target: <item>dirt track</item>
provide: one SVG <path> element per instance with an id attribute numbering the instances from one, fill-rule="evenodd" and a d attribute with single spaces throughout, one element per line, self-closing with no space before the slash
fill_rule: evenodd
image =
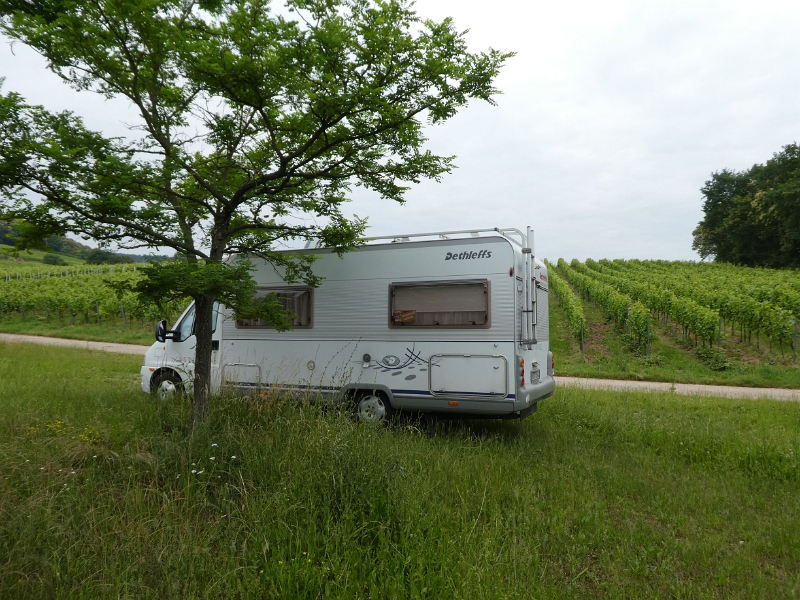
<path id="1" fill-rule="evenodd" d="M 106 351 L 109 352 L 144 355 L 149 346 L 136 345 L 107 342 L 100 342 L 68 339 L 39 336 L 0 333 L 0 342 L 12 343 L 17 342 L 31 343 L 56 346 L 81 348 Z"/>
<path id="2" fill-rule="evenodd" d="M 671 392 L 683 395 L 716 396 L 735 398 L 768 399 L 788 401 L 800 401 L 800 390 L 773 388 L 754 388 L 712 385 L 614 380 L 567 377 L 556 376 L 557 386 L 605 390 L 630 391 Z M 0 343 L 5 342 L 9 343 L 20 342 L 98 350 L 110 352 L 144 355 L 149 346 L 87 341 L 27 335 L 0 333 Z"/>
<path id="3" fill-rule="evenodd" d="M 676 383 L 597 379 L 568 377 L 557 377 L 557 386 L 607 390 L 628 391 L 671 392 L 683 395 L 708 396 L 719 396 L 732 398 L 768 399 L 788 401 L 800 401 L 800 390 L 794 389 L 768 388 L 757 388 L 711 385 Z"/>

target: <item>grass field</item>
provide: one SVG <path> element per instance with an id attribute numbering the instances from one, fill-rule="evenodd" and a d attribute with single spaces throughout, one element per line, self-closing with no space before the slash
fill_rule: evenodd
<path id="1" fill-rule="evenodd" d="M 693 344 L 687 344 L 668 328 L 653 322 L 653 341 L 650 356 L 641 355 L 630 350 L 613 326 L 592 304 L 584 301 L 583 305 L 590 333 L 585 340 L 585 352 L 581 354 L 579 345 L 570 334 L 565 316 L 555 295 L 550 296 L 550 344 L 556 359 L 556 374 L 567 376 L 726 385 L 757 387 L 800 388 L 800 365 L 791 363 L 791 350 L 782 356 L 777 349 L 770 353 L 766 342 L 760 349 L 735 343 L 735 339 L 724 344 L 720 355 L 728 364 L 725 370 L 715 370 L 703 362 Z"/>
<path id="2" fill-rule="evenodd" d="M 138 391 L 139 357 L 25 345 L 0 345 L 0 597 L 5 598 L 573 598 L 577 597 L 788 598 L 800 596 L 800 436 L 800 404 L 561 389 L 528 421 L 420 425 L 408 419 L 386 429 L 357 426 L 337 411 L 271 397 L 256 400 L 216 399 L 206 424 L 189 436 L 187 401 L 161 404 Z"/>

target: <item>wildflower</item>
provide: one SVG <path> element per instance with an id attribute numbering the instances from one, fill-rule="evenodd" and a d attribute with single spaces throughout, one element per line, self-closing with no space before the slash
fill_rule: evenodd
<path id="1" fill-rule="evenodd" d="M 213 461 L 215 460 L 215 457 L 211 456 L 213 457 L 210 457 L 210 460 Z"/>
<path id="2" fill-rule="evenodd" d="M 97 455 L 95 455 L 92 457 L 96 459 L 97 457 Z"/>
<path id="3" fill-rule="evenodd" d="M 233 460 L 235 460 L 237 458 L 236 455 L 232 455 L 231 458 Z"/>
<path id="4" fill-rule="evenodd" d="M 31 461 L 28 459 L 27 458 L 25 462 L 26 462 L 26 463 Z"/>
<path id="5" fill-rule="evenodd" d="M 204 473 L 204 470 L 201 470 L 196 473 L 199 475 Z"/>
<path id="6" fill-rule="evenodd" d="M 194 468 L 191 472 L 192 474 L 196 474 L 197 472 L 196 468 L 195 470 Z"/>
<path id="7" fill-rule="evenodd" d="M 45 470 L 45 468 L 44 467 L 40 467 L 40 470 Z"/>
<path id="8" fill-rule="evenodd" d="M 279 565 L 282 565 L 283 563 L 282 559 L 281 561 L 280 559 L 278 562 Z"/>
<path id="9" fill-rule="evenodd" d="M 217 447 L 218 445 L 217 443 L 213 443 L 212 442 L 211 447 Z"/>

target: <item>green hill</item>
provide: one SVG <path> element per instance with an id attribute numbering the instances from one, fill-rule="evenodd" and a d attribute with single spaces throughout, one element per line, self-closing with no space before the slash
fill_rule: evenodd
<path id="1" fill-rule="evenodd" d="M 13 247 L 5 244 L 0 244 L 0 264 L 9 263 L 13 263 L 38 264 L 44 267 L 56 267 L 59 265 L 48 265 L 43 262 L 45 255 L 49 255 L 57 257 L 62 260 L 64 265 L 73 265 L 86 264 L 85 260 L 65 254 L 57 253 L 48 253 L 38 250 L 20 251 L 17 256 L 13 256 Z"/>

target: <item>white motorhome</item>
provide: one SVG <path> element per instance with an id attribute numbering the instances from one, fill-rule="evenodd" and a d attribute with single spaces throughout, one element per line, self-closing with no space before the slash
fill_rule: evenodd
<path id="1" fill-rule="evenodd" d="M 305 390 L 350 401 L 359 420 L 379 422 L 398 410 L 449 413 L 475 417 L 524 418 L 536 411 L 538 401 L 554 393 L 553 358 L 549 348 L 547 269 L 533 257 L 532 231 L 489 229 L 378 237 L 341 257 L 325 247 L 302 250 L 317 257 L 312 270 L 323 279 L 318 287 L 286 283 L 269 263 L 257 264 L 254 276 L 261 296 L 275 293 L 296 316 L 292 330 L 280 332 L 259 320 L 236 320 L 224 305 L 215 310 L 212 361 L 212 393 L 224 388 Z M 194 307 L 190 304 L 163 342 L 156 342 L 146 354 L 141 374 L 143 391 L 165 397 L 192 383 L 194 357 Z"/>

